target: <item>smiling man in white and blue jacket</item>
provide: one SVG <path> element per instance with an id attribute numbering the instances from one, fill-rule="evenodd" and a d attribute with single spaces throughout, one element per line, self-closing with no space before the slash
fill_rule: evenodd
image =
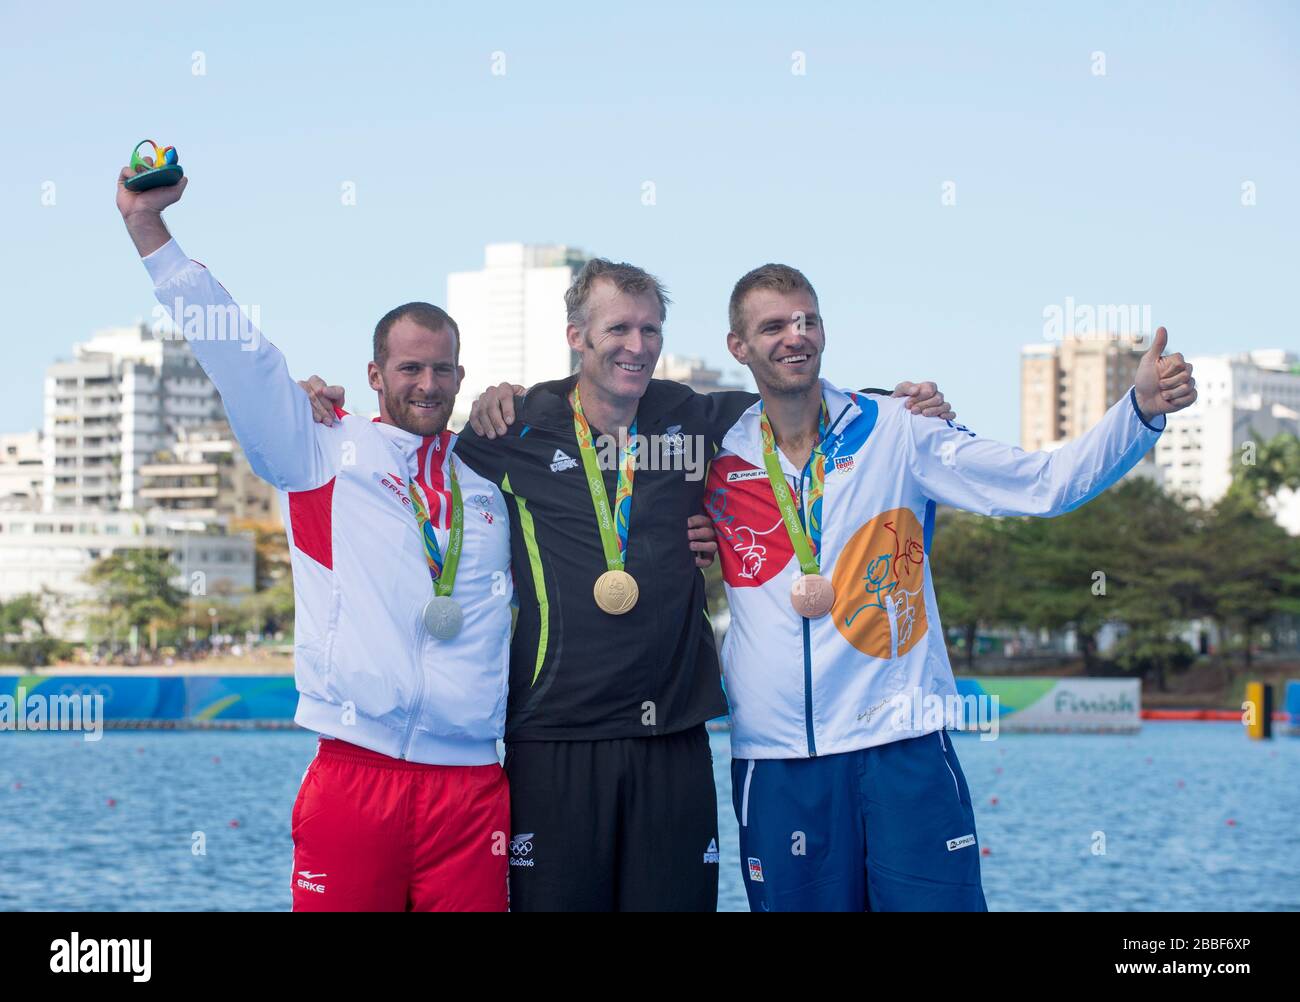
<path id="1" fill-rule="evenodd" d="M 957 695 L 931 577 L 929 549 L 937 503 L 990 515 L 1056 516 L 1077 508 L 1116 482 L 1152 448 L 1168 415 L 1197 399 L 1190 366 L 1177 354 L 1162 358 L 1168 335 L 1161 327 L 1139 365 L 1135 384 L 1087 434 L 1052 453 L 1031 453 L 979 437 L 958 423 L 915 416 L 893 398 L 841 390 L 819 376 L 827 338 L 814 289 L 800 271 L 771 263 L 744 275 L 731 294 L 728 349 L 753 374 L 762 397 L 727 433 L 710 470 L 705 508 L 715 523 L 732 620 L 721 655 L 732 722 L 733 800 L 740 827 L 741 864 L 751 910 L 986 910 L 972 800 L 942 718 L 917 720 L 898 708 Z"/>

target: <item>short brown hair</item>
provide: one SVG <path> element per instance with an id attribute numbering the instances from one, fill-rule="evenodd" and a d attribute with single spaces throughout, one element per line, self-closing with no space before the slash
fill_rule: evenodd
<path id="1" fill-rule="evenodd" d="M 588 303 L 594 283 L 601 278 L 613 282 L 619 292 L 636 295 L 654 292 L 659 304 L 661 325 L 666 318 L 667 309 L 671 302 L 666 289 L 656 277 L 638 267 L 625 262 L 616 263 L 604 258 L 593 258 L 587 262 L 574 278 L 565 295 L 568 322 L 584 329 L 589 319 Z"/>
<path id="2" fill-rule="evenodd" d="M 430 331 L 448 330 L 453 334 L 455 361 L 459 364 L 460 333 L 457 324 L 447 312 L 439 307 L 425 302 L 411 302 L 395 308 L 383 316 L 376 326 L 373 337 L 373 359 L 381 370 L 386 366 L 388 354 L 388 335 L 392 327 L 400 320 L 408 318 L 420 326 Z"/>
<path id="3" fill-rule="evenodd" d="M 740 336 L 744 337 L 742 308 L 745 297 L 754 289 L 768 289 L 783 293 L 807 291 L 816 302 L 818 296 L 808 279 L 797 269 L 783 264 L 767 263 L 746 273 L 734 286 L 729 303 L 729 329 Z"/>

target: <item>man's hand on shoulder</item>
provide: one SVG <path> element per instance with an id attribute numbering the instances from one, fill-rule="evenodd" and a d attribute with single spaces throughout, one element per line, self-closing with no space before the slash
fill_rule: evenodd
<path id="1" fill-rule="evenodd" d="M 918 415 L 953 420 L 956 415 L 939 390 L 936 383 L 932 381 L 926 381 L 919 383 L 905 381 L 899 383 L 891 395 L 895 398 L 905 398 L 905 408 Z"/>
<path id="2" fill-rule="evenodd" d="M 496 386 L 488 388 L 473 402 L 469 418 L 469 426 L 483 438 L 491 440 L 505 435 L 516 416 L 515 409 L 515 397 L 526 392 L 525 387 L 504 382 Z"/>
<path id="3" fill-rule="evenodd" d="M 336 420 L 336 407 L 341 410 L 344 404 L 345 393 L 342 386 L 334 385 L 327 385 L 323 379 L 317 375 L 312 375 L 306 380 L 299 380 L 298 384 L 307 394 L 310 399 L 314 422 L 332 426 Z"/>

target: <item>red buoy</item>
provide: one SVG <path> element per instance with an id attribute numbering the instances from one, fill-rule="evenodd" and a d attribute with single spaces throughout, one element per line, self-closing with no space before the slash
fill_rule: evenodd
<path id="1" fill-rule="evenodd" d="M 234 828 L 239 827 L 239 821 L 232 819 L 229 823 L 229 827 Z"/>
<path id="2" fill-rule="evenodd" d="M 986 846 L 981 848 L 981 856 L 986 857 L 991 855 L 991 850 Z"/>
<path id="3" fill-rule="evenodd" d="M 116 800 L 113 798 L 109 798 L 107 801 L 107 806 L 111 808 L 116 807 Z"/>
<path id="4" fill-rule="evenodd" d="M 998 798 L 995 796 L 990 799 L 991 805 L 996 806 L 999 802 Z"/>

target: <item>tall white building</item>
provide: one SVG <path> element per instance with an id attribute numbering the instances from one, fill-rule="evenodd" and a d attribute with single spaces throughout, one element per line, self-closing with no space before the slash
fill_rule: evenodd
<path id="1" fill-rule="evenodd" d="M 41 506 L 41 496 L 44 483 L 44 466 L 40 430 L 21 433 L 0 434 L 0 508 L 15 509 L 39 510 Z"/>
<path id="2" fill-rule="evenodd" d="M 1210 505 L 1221 497 L 1230 485 L 1234 467 L 1251 457 L 1243 445 L 1251 440 L 1265 441 L 1283 432 L 1300 435 L 1300 357 L 1284 350 L 1261 350 L 1244 354 L 1189 357 L 1197 384 L 1198 400 L 1192 407 L 1169 416 L 1168 428 L 1158 441 L 1155 452 L 1165 488 L 1198 498 Z M 1279 522 L 1293 533 L 1300 533 L 1300 497 L 1285 491 L 1275 506 Z"/>
<path id="3" fill-rule="evenodd" d="M 139 470 L 159 449 L 166 448 L 181 428 L 210 422 L 225 416 L 219 396 L 182 338 L 161 338 L 142 324 L 96 332 L 90 341 L 74 346 L 74 359 L 52 364 L 46 371 L 44 401 L 44 511 L 51 512 L 85 508 L 130 509 L 138 504 Z"/>
<path id="4" fill-rule="evenodd" d="M 561 378 L 572 371 L 574 360 L 565 338 L 566 316 L 563 295 L 587 259 L 580 250 L 560 245 L 536 245 L 506 243 L 486 245 L 484 269 L 449 274 L 447 285 L 447 309 L 461 330 L 460 360 L 467 373 L 459 394 L 454 419 L 463 424 L 474 399 L 488 386 L 506 382 L 528 386 L 541 381 Z"/>

